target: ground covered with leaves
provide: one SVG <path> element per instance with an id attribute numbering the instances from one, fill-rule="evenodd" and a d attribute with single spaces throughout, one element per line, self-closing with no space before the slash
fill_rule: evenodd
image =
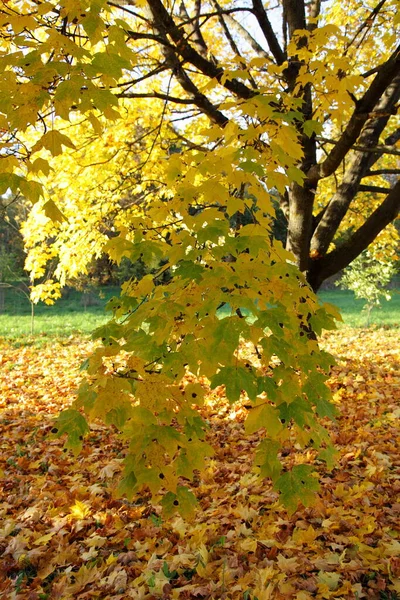
<path id="1" fill-rule="evenodd" d="M 337 466 L 329 473 L 323 463 L 317 464 L 322 486 L 311 508 L 300 508 L 289 518 L 267 480 L 259 481 L 250 469 L 258 436 L 244 436 L 243 422 L 246 408 L 225 406 L 215 390 L 203 415 L 210 422 L 209 439 L 217 452 L 193 487 L 200 504 L 195 520 L 189 523 L 177 516 L 166 520 L 144 495 L 130 503 L 113 495 L 124 449 L 111 430 L 95 424 L 77 460 L 63 451 L 63 441 L 49 438 L 55 413 L 70 403 L 79 378 L 78 365 L 87 352 L 90 343 L 75 339 L 36 347 L 0 344 L 0 423 L 1 429 L 0 496 L 0 598 L 20 600 L 93 599 L 201 599 L 258 600 L 276 599 L 369 599 L 394 600 L 400 597 L 400 347 L 398 330 L 342 330 L 325 337 L 324 346 L 338 358 L 330 382 L 340 417 L 328 427 L 339 452 Z M 287 465 L 314 459 L 300 451 L 286 455 Z"/>

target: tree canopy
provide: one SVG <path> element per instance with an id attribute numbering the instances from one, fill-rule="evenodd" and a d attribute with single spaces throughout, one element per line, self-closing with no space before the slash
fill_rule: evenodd
<path id="1" fill-rule="evenodd" d="M 85 257 L 101 252 L 107 229 L 130 221 L 130 207 L 149 202 L 166 186 L 164 168 L 167 155 L 190 150 L 212 154 L 224 139 L 236 137 L 246 152 L 246 168 L 270 190 L 275 187 L 288 222 L 287 247 L 315 290 L 328 277 L 346 266 L 380 235 L 378 247 L 393 247 L 394 228 L 385 229 L 397 215 L 399 201 L 397 143 L 399 136 L 397 111 L 400 92 L 397 3 L 393 1 L 367 2 L 280 2 L 272 6 L 258 2 L 164 4 L 160 2 L 6 2 L 1 10 L 2 38 L 2 171 L 1 192 L 18 189 L 35 201 L 41 193 L 37 175 L 48 174 L 47 155 L 56 156 L 56 174 L 47 185 L 46 212 L 58 225 L 44 224 L 36 209 L 26 233 L 29 246 L 40 246 L 47 235 L 46 251 L 32 250 L 28 264 L 38 275 L 51 257 L 58 257 L 58 279 L 85 267 Z M 63 227 L 52 201 L 69 217 Z M 74 258 L 66 249 L 69 242 L 82 248 Z M 83 221 L 76 221 L 77 209 Z"/>
<path id="2" fill-rule="evenodd" d="M 309 334 L 333 323 L 307 284 L 316 291 L 324 279 L 342 269 L 375 240 L 383 250 L 395 240 L 395 229 L 386 228 L 396 217 L 400 204 L 397 161 L 400 132 L 396 115 L 400 93 L 399 17 L 396 0 L 331 2 L 283 0 L 270 6 L 261 2 L 190 2 L 77 0 L 43 2 L 10 0 L 1 6 L 1 85 L 0 99 L 1 161 L 0 193 L 19 191 L 36 203 L 25 229 L 29 267 L 36 280 L 53 271 L 36 289 L 37 297 L 54 298 L 68 278 L 84 271 L 89 260 L 105 251 L 118 263 L 124 256 L 147 265 L 147 276 L 124 283 L 121 296 L 110 303 L 113 319 L 95 334 L 103 343 L 90 358 L 76 407 L 61 414 L 57 434 L 69 433 L 69 445 L 77 449 L 88 425 L 77 408 L 120 428 L 129 445 L 121 493 L 131 493 L 145 483 L 155 494 L 163 487 L 165 509 L 189 512 L 193 498 L 181 478 L 189 480 L 212 450 L 205 441 L 205 427 L 195 408 L 201 404 L 201 377 L 209 378 L 213 387 L 225 386 L 228 398 L 235 402 L 245 393 L 252 403 L 246 426 L 248 433 L 264 430 L 255 461 L 261 477 L 271 477 L 289 506 L 310 501 L 317 486 L 305 463 L 283 473 L 278 454 L 283 442 L 321 447 L 321 457 L 330 461 L 332 453 L 317 416 L 335 416 L 324 381 L 329 362 Z M 287 219 L 286 249 L 271 236 L 275 194 Z M 241 351 L 246 343 L 254 347 L 254 360 L 250 363 Z"/>

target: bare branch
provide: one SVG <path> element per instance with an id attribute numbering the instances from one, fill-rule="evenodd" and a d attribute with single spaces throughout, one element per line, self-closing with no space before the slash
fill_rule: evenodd
<path id="1" fill-rule="evenodd" d="M 181 86 L 192 99 L 192 103 L 202 110 L 202 112 L 209 117 L 211 121 L 223 127 L 228 123 L 228 118 L 202 93 L 191 79 L 181 63 L 177 53 L 179 48 L 184 45 L 197 57 L 202 61 L 204 61 L 215 69 L 217 68 L 212 62 L 205 59 L 192 48 L 184 37 L 182 32 L 176 25 L 172 18 L 159 0 L 149 0 L 149 4 L 154 3 L 154 26 L 157 32 L 157 36 L 167 39 L 168 34 L 172 39 L 176 38 L 180 42 L 176 44 L 177 48 L 172 48 L 165 44 L 162 47 L 166 62 L 169 66 L 172 72 L 171 77 L 174 75 Z"/>
<path id="2" fill-rule="evenodd" d="M 400 169 L 378 169 L 376 170 L 369 170 L 364 177 L 370 177 L 384 175 L 400 175 Z"/>
<path id="3" fill-rule="evenodd" d="M 123 98 L 155 98 L 174 103 L 178 104 L 193 105 L 195 101 L 191 98 L 180 98 L 172 96 L 162 93 L 155 91 L 151 93 L 145 93 L 123 92 L 116 95 L 116 97 Z"/>
<path id="4" fill-rule="evenodd" d="M 267 62 L 272 62 L 273 60 L 272 58 L 257 41 L 240 22 L 237 21 L 229 14 L 224 17 L 232 26 L 233 28 L 237 30 L 243 40 L 245 40 L 254 51 L 261 57 L 265 58 Z"/>
<path id="5" fill-rule="evenodd" d="M 196 15 L 194 19 L 190 20 L 185 4 L 182 0 L 180 6 L 180 15 L 183 20 L 187 23 L 191 20 L 190 27 L 188 24 L 187 27 L 189 27 L 188 38 L 191 38 L 196 49 L 202 57 L 207 57 L 208 49 L 200 28 L 199 21 L 199 14 L 201 6 L 200 0 L 196 0 Z"/>
<path id="6" fill-rule="evenodd" d="M 178 139 L 182 141 L 187 147 L 191 149 L 196 150 L 203 152 L 210 152 L 211 149 L 204 146 L 200 145 L 194 143 L 183 135 L 171 125 L 168 125 L 168 129 L 170 129 L 176 137 Z"/>
<path id="7" fill-rule="evenodd" d="M 273 29 L 263 5 L 262 0 L 253 0 L 253 11 L 252 11 L 256 18 L 267 42 L 271 52 L 275 59 L 278 65 L 280 65 L 284 63 L 287 57 L 281 47 Z"/>
<path id="8" fill-rule="evenodd" d="M 160 32 L 171 38 L 176 45 L 175 52 L 179 54 L 184 60 L 190 63 L 194 66 L 202 73 L 211 79 L 214 78 L 230 91 L 241 98 L 248 99 L 253 97 L 257 93 L 235 78 L 223 80 L 224 70 L 213 62 L 202 56 L 192 47 L 184 36 L 182 29 L 178 27 L 160 0 L 147 0 L 153 15 L 154 21 L 157 28 Z"/>
<path id="9" fill-rule="evenodd" d="M 366 122 L 370 117 L 370 113 L 374 110 L 375 106 L 389 85 L 399 72 L 400 66 L 400 47 L 399 45 L 388 60 L 381 68 L 355 109 L 344 131 L 332 150 L 324 161 L 318 165 L 314 165 L 307 174 L 307 176 L 310 182 L 317 183 L 319 179 L 329 176 L 336 170 L 347 153 L 354 145 Z"/>
<path id="10" fill-rule="evenodd" d="M 386 2 L 386 0 L 381 0 L 369 14 L 360 26 L 354 35 L 345 48 L 344 55 L 346 55 L 349 49 L 355 42 L 360 33 L 364 32 L 361 41 L 365 38 L 365 36 L 368 31 L 372 26 L 375 19 Z"/>
<path id="11" fill-rule="evenodd" d="M 394 145 L 396 142 L 400 140 L 400 127 L 385 139 L 385 145 L 389 145 L 390 146 Z"/>
<path id="12" fill-rule="evenodd" d="M 161 65 L 152 71 L 142 76 L 130 81 L 121 83 L 116 86 L 117 87 L 130 87 L 135 85 L 164 71 L 168 70 L 169 68 L 168 66 L 164 64 L 165 65 Z"/>
<path id="13" fill-rule="evenodd" d="M 283 0 L 283 4 L 285 16 L 289 29 L 289 37 L 292 38 L 294 31 L 301 29 L 306 29 L 306 25 L 305 10 L 304 0 Z"/>
<path id="14" fill-rule="evenodd" d="M 315 20 L 320 15 L 321 7 L 321 0 L 311 0 L 308 4 L 308 16 L 310 20 Z M 307 28 L 310 31 L 314 30 L 317 26 L 316 23 L 308 23 Z"/>
<path id="15" fill-rule="evenodd" d="M 362 192 L 369 192 L 381 194 L 386 194 L 390 192 L 392 188 L 388 187 L 384 187 L 368 185 L 362 185 L 364 184 L 360 185 L 359 184 L 358 190 Z"/>
<path id="16" fill-rule="evenodd" d="M 324 280 L 338 272 L 347 266 L 364 250 L 369 246 L 383 229 L 396 218 L 400 210 L 400 180 L 399 180 L 382 203 L 367 219 L 361 227 L 350 236 L 347 240 L 321 259 L 313 261 L 309 274 L 309 282 L 316 290 Z"/>
<path id="17" fill-rule="evenodd" d="M 366 152 L 373 154 L 377 154 L 382 155 L 386 154 L 393 155 L 400 155 L 400 149 L 398 149 L 394 146 L 381 145 L 377 146 L 364 146 L 356 144 L 350 147 L 350 149 L 355 151 Z M 338 142 L 328 138 L 318 137 L 316 141 L 322 141 L 322 142 L 334 145 Z"/>
<path id="18" fill-rule="evenodd" d="M 132 10 L 130 10 L 125 6 L 123 4 L 119 4 L 109 1 L 106 3 L 110 6 L 114 7 L 127 13 L 137 18 L 146 22 L 146 24 L 149 24 L 150 22 L 147 18 L 140 14 Z"/>
<path id="19" fill-rule="evenodd" d="M 216 0 L 212 0 L 217 10 L 220 10 L 221 14 L 219 16 L 219 21 L 224 32 L 226 38 L 234 54 L 241 56 L 240 50 L 239 49 L 226 23 L 220 6 Z M 253 89 L 257 89 L 257 85 L 252 75 L 248 71 L 248 76 Z M 247 70 L 247 66 L 244 60 L 241 64 L 242 69 Z"/>
<path id="20" fill-rule="evenodd" d="M 371 190 L 361 185 L 362 179 L 369 171 L 374 163 L 378 160 L 380 155 L 371 151 L 379 139 L 391 115 L 391 110 L 400 97 L 400 74 L 393 79 L 384 94 L 374 108 L 373 115 L 367 122 L 359 137 L 359 143 L 358 150 L 353 153 L 346 162 L 346 168 L 340 184 L 327 204 L 324 212 L 320 220 L 315 227 L 310 246 L 312 251 L 316 251 L 320 255 L 325 255 L 342 221 L 359 190 L 387 193 L 391 190 L 383 188 Z"/>

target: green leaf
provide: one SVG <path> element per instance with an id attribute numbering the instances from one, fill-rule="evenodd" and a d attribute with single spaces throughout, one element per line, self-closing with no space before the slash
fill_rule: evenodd
<path id="1" fill-rule="evenodd" d="M 203 278 L 204 268 L 202 265 L 196 264 L 191 261 L 181 261 L 178 266 L 175 272 L 175 276 L 182 278 L 183 280 L 188 279 L 192 280 L 196 282 L 200 282 Z"/>
<path id="2" fill-rule="evenodd" d="M 336 457 L 338 456 L 338 452 L 334 447 L 333 445 L 329 444 L 326 448 L 320 451 L 318 455 L 318 459 L 325 461 L 328 469 L 329 470 L 333 469 L 336 463 Z"/>
<path id="3" fill-rule="evenodd" d="M 222 367 L 218 373 L 211 378 L 211 388 L 213 389 L 218 386 L 225 385 L 227 398 L 232 402 L 239 400 L 242 391 L 246 391 L 251 400 L 255 400 L 257 396 L 258 390 L 257 379 L 249 369 L 239 366 L 229 366 L 225 367 Z"/>
<path id="4" fill-rule="evenodd" d="M 8 189 L 11 189 L 15 194 L 19 188 L 22 178 L 12 173 L 0 173 L 0 196 L 7 192 Z"/>
<path id="5" fill-rule="evenodd" d="M 161 503 L 165 517 L 168 518 L 178 511 L 183 518 L 189 520 L 193 518 L 198 504 L 197 500 L 193 493 L 187 488 L 183 486 L 178 486 L 176 494 L 169 492 L 163 497 Z"/>
<path id="6" fill-rule="evenodd" d="M 259 475 L 263 478 L 269 478 L 275 482 L 282 470 L 282 465 L 278 459 L 277 455 L 281 447 L 280 442 L 267 439 L 263 439 L 257 447 L 254 463 L 259 467 Z"/>
<path id="7" fill-rule="evenodd" d="M 314 415 L 310 403 L 304 398 L 297 397 L 290 402 L 282 402 L 279 406 L 280 419 L 288 423 L 292 420 L 301 427 L 310 426 L 314 421 Z"/>
<path id="8" fill-rule="evenodd" d="M 304 182 L 305 176 L 305 174 L 297 167 L 288 167 L 286 171 L 287 174 L 290 179 L 291 180 L 295 182 L 299 185 L 302 186 Z"/>
<path id="9" fill-rule="evenodd" d="M 137 483 L 137 479 L 134 472 L 129 472 L 129 474 L 124 477 L 120 482 L 117 489 L 117 495 L 120 497 L 126 497 L 130 502 L 133 498 L 134 494 L 136 490 Z"/>
<path id="10" fill-rule="evenodd" d="M 135 247 L 133 243 L 122 236 L 112 238 L 103 246 L 103 251 L 109 255 L 112 260 L 119 264 L 122 258 L 125 257 L 129 258 L 131 257 Z"/>
<path id="11" fill-rule="evenodd" d="M 178 486 L 177 491 L 177 498 L 179 505 L 179 512 L 182 517 L 189 520 L 194 517 L 196 509 L 198 505 L 197 499 L 191 491 L 187 488 L 183 486 Z"/>
<path id="12" fill-rule="evenodd" d="M 172 492 L 168 492 L 162 497 L 161 504 L 163 512 L 163 516 L 167 519 L 174 514 L 178 510 L 179 502 L 177 498 L 177 495 Z"/>
<path id="13" fill-rule="evenodd" d="M 265 175 L 265 171 L 263 167 L 258 163 L 253 161 L 247 160 L 238 164 L 239 167 L 244 171 L 248 173 L 254 173 L 258 176 L 260 177 L 264 177 Z"/>
<path id="14" fill-rule="evenodd" d="M 306 507 L 311 505 L 315 499 L 315 494 L 319 489 L 319 484 L 313 475 L 313 468 L 309 465 L 295 465 L 291 471 L 283 473 L 277 480 L 273 488 L 277 490 L 281 493 L 280 499 L 290 514 L 294 514 L 300 502 Z"/>
<path id="15" fill-rule="evenodd" d="M 232 354 L 238 346 L 240 335 L 242 331 L 242 327 L 237 316 L 233 317 L 227 317 L 222 319 L 217 322 L 213 334 L 213 342 L 212 346 L 215 348 L 222 344 L 227 345 L 227 354 Z"/>
<path id="16" fill-rule="evenodd" d="M 100 53 L 96 53 L 94 56 L 91 64 L 95 69 L 97 73 L 103 73 L 110 76 L 114 78 L 119 78 L 122 74 L 123 69 L 130 69 L 131 65 L 130 62 L 119 55 L 111 52 L 102 52 Z"/>
<path id="17" fill-rule="evenodd" d="M 64 434 L 67 434 L 68 438 L 65 447 L 73 452 L 76 457 L 82 449 L 83 436 L 89 432 L 89 427 L 85 418 L 76 410 L 71 408 L 61 412 L 55 423 L 55 426 L 52 431 L 56 438 L 58 438 Z"/>
<path id="18" fill-rule="evenodd" d="M 323 374 L 316 372 L 311 375 L 303 388 L 303 392 L 307 395 L 308 401 L 315 404 L 317 412 L 320 417 L 328 417 L 333 420 L 337 413 L 337 409 L 330 401 L 331 393 L 325 382 L 326 378 Z"/>
<path id="19" fill-rule="evenodd" d="M 329 330 L 336 329 L 336 320 L 338 316 L 340 321 L 342 319 L 340 313 L 336 310 L 331 310 L 335 308 L 330 304 L 327 311 L 324 306 L 323 306 L 315 311 L 315 312 L 311 317 L 309 321 L 312 329 L 317 335 L 321 334 L 323 329 Z"/>
<path id="20" fill-rule="evenodd" d="M 308 137 L 311 137 L 314 133 L 318 135 L 321 133 L 323 127 L 321 123 L 315 120 L 306 120 L 303 124 L 303 130 L 304 134 Z"/>
<path id="21" fill-rule="evenodd" d="M 167 578 L 171 580 L 176 578 L 178 576 L 178 572 L 175 570 L 171 572 L 169 569 L 168 564 L 166 561 L 164 561 L 162 569 L 162 571 Z"/>
<path id="22" fill-rule="evenodd" d="M 251 408 L 245 422 L 245 430 L 247 434 L 251 434 L 257 431 L 261 428 L 265 428 L 268 435 L 273 438 L 277 438 L 284 428 L 279 418 L 279 411 L 271 405 L 264 403 L 264 404 L 257 406 Z"/>
<path id="23" fill-rule="evenodd" d="M 124 329 L 120 324 L 113 321 L 110 321 L 103 326 L 102 326 L 94 330 L 92 334 L 92 339 L 101 339 L 103 343 L 108 345 L 114 342 L 122 337 L 124 333 Z"/>

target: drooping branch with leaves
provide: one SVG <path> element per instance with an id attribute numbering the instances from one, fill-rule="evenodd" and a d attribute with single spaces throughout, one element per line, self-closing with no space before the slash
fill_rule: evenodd
<path id="1" fill-rule="evenodd" d="M 79 0 L 47 3 L 9 1 L 0 8 L 2 81 L 0 96 L 1 159 L 0 193 L 19 191 L 36 203 L 23 230 L 29 252 L 27 265 L 39 283 L 33 292 L 37 297 L 50 298 L 72 277 L 85 271 L 89 260 L 105 251 L 118 263 L 123 257 L 146 264 L 147 276 L 124 284 L 121 297 L 112 302 L 113 319 L 95 335 L 103 342 L 90 359 L 77 406 L 60 417 L 58 434 L 68 433 L 70 446 L 78 448 L 87 425 L 77 407 L 120 428 L 129 445 L 121 493 L 131 493 L 147 484 L 155 495 L 164 488 L 164 507 L 188 512 L 194 498 L 184 484 L 212 451 L 205 442 L 205 427 L 196 409 L 201 403 L 201 386 L 188 384 L 190 377 L 206 377 L 214 387 L 224 385 L 229 399 L 236 402 L 244 393 L 253 402 L 246 425 L 247 432 L 264 431 L 255 462 L 261 476 L 271 478 L 293 509 L 298 501 L 309 502 L 316 487 L 306 464 L 284 472 L 278 457 L 281 444 L 290 442 L 322 448 L 320 456 L 330 461 L 331 450 L 317 416 L 333 416 L 322 372 L 330 364 L 308 333 L 329 325 L 330 319 L 313 294 L 327 277 L 346 266 L 379 236 L 380 248 L 397 240 L 392 224 L 400 207 L 397 148 L 399 126 L 397 116 L 400 90 L 397 1 L 387 0 L 374 4 L 351 0 L 330 3 L 284 0 L 272 6 L 259 0 L 239 2 L 191 2 Z M 273 200 L 277 197 L 287 222 L 286 249 L 272 237 Z M 240 350 L 246 342 L 254 347 L 254 363 L 245 361 Z M 52 277 L 40 282 L 51 267 Z"/>

